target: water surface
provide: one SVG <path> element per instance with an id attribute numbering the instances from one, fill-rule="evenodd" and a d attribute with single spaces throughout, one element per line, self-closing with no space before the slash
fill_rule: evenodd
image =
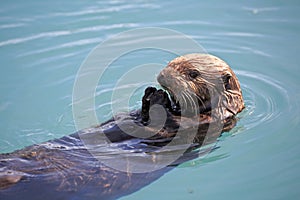
<path id="1" fill-rule="evenodd" d="M 246 109 L 239 115 L 240 120 L 235 128 L 221 137 L 217 144 L 219 148 L 203 159 L 196 159 L 176 168 L 152 184 L 133 194 L 121 199 L 151 199 L 155 198 L 172 199 L 299 199 L 300 174 L 299 167 L 300 138 L 298 134 L 300 126 L 299 105 L 300 91 L 298 54 L 300 49 L 300 3 L 296 1 L 272 1 L 264 2 L 256 0 L 251 2 L 232 0 L 224 2 L 215 0 L 209 1 L 178 1 L 164 2 L 156 0 L 142 1 L 64 1 L 10 1 L 6 0 L 1 2 L 0 15 L 0 56 L 1 62 L 0 85 L 0 117 L 1 125 L 0 152 L 9 152 L 33 144 L 38 143 L 54 138 L 58 138 L 76 131 L 72 114 L 72 91 L 77 71 L 89 52 L 101 42 L 122 31 L 150 26 L 170 28 L 188 35 L 197 41 L 210 53 L 218 56 L 227 61 L 236 73 L 241 83 L 246 105 Z M 143 51 L 123 58 L 113 64 L 111 76 L 107 76 L 107 84 L 99 86 L 96 95 L 96 109 L 100 120 L 103 121 L 111 117 L 109 93 L 112 88 L 112 83 L 134 66 L 152 61 L 165 64 L 173 58 L 171 54 L 149 51 Z M 136 104 L 142 94 L 142 90 L 136 93 Z"/>

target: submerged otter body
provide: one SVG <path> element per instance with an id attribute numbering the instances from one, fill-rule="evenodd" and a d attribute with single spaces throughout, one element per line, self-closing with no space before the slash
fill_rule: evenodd
<path id="1" fill-rule="evenodd" d="M 120 115 L 96 127 L 89 128 L 59 139 L 55 139 L 44 143 L 35 145 L 10 153 L 0 155 L 0 199 L 111 199 L 115 199 L 138 190 L 152 182 L 177 165 L 197 157 L 199 147 L 213 142 L 222 132 L 230 130 L 236 123 L 235 115 L 245 108 L 239 83 L 234 73 L 226 63 L 217 57 L 207 54 L 189 54 L 175 59 L 169 63 L 167 67 L 162 70 L 157 79 L 165 91 L 151 87 L 147 88 L 143 97 L 141 109 L 130 113 Z M 174 146 L 178 144 L 187 144 L 188 148 L 184 150 L 183 154 L 167 166 L 148 173 L 135 173 L 131 171 L 121 171 L 109 166 L 100 159 L 95 157 L 87 147 L 86 143 L 81 138 L 91 138 L 90 141 L 102 134 L 110 143 L 105 142 L 99 147 L 103 149 L 103 159 L 118 159 L 120 149 L 124 152 L 138 156 L 153 156 L 153 163 L 157 162 L 155 154 L 160 153 L 158 149 L 175 141 Z M 133 124 L 151 133 L 151 138 L 138 138 L 139 134 L 129 134 L 120 125 Z M 164 126 L 160 127 L 161 109 L 156 110 L 154 105 L 158 105 L 164 110 L 166 118 L 163 122 Z"/>

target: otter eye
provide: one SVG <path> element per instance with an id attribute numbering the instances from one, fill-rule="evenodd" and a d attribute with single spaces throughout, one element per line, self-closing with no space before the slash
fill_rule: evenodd
<path id="1" fill-rule="evenodd" d="M 195 70 L 196 71 L 192 71 L 189 73 L 189 77 L 193 79 L 197 78 L 200 74 L 199 72 Z"/>

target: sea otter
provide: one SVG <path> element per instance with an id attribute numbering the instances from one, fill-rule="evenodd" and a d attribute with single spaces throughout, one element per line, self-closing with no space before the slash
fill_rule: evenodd
<path id="1" fill-rule="evenodd" d="M 235 115 L 243 110 L 244 104 L 239 82 L 234 73 L 226 63 L 219 58 L 208 54 L 188 54 L 174 59 L 161 71 L 157 78 L 163 89 L 148 87 L 145 91 L 142 101 L 142 109 L 125 114 L 121 114 L 98 126 L 85 129 L 59 139 L 55 139 L 41 144 L 37 144 L 14 152 L 0 155 L 0 199 L 111 199 L 115 199 L 133 192 L 152 182 L 177 165 L 197 157 L 200 146 L 212 143 L 222 132 L 230 130 L 236 123 Z M 105 159 L 115 160 L 118 166 L 118 160 L 125 153 L 138 159 L 152 155 L 152 164 L 158 163 L 158 157 L 160 149 L 171 143 L 173 151 L 168 151 L 164 158 L 168 157 L 179 150 L 183 150 L 182 154 L 171 163 L 148 173 L 136 173 L 130 170 L 121 171 L 106 164 Z M 93 144 L 94 138 L 99 137 L 104 138 L 102 144 Z M 138 128 L 133 129 L 128 124 L 143 128 L 136 132 Z M 94 147 L 103 151 L 92 152 Z M 135 134 L 131 134 L 127 131 L 135 132 Z M 91 141 L 90 145 L 85 143 Z"/>

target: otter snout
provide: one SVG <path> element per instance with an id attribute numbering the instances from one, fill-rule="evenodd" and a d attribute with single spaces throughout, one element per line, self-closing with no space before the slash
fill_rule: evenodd
<path id="1" fill-rule="evenodd" d="M 173 87 L 177 84 L 175 82 L 176 72 L 173 70 L 168 68 L 164 68 L 166 69 L 163 69 L 160 73 L 157 78 L 158 83 L 163 87 L 168 88 Z"/>
<path id="2" fill-rule="evenodd" d="M 162 86 L 165 86 L 165 88 L 167 84 L 165 76 L 163 72 L 164 71 L 161 71 L 157 78 L 158 83 Z"/>

